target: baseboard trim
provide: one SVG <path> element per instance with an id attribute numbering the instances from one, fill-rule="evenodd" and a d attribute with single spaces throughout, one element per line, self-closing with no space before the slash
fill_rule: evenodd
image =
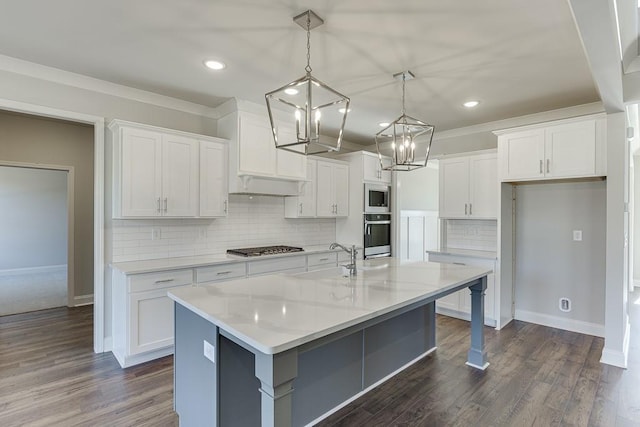
<path id="1" fill-rule="evenodd" d="M 611 365 L 617 367 L 626 369 L 628 365 L 629 344 L 630 336 L 630 324 L 628 321 L 625 328 L 625 331 L 623 343 L 622 350 L 611 349 L 606 347 L 607 342 L 605 339 L 605 347 L 602 352 L 600 362 L 604 364 Z"/>
<path id="2" fill-rule="evenodd" d="M 515 309 L 515 319 L 527 322 L 570 331 L 600 337 L 604 337 L 604 325 L 565 318 L 523 310 Z"/>
<path id="3" fill-rule="evenodd" d="M 111 352 L 113 349 L 113 341 L 112 337 L 106 337 L 104 338 L 103 347 L 103 352 Z"/>
<path id="4" fill-rule="evenodd" d="M 8 269 L 0 270 L 0 277 L 4 276 L 21 275 L 40 273 L 51 273 L 66 272 L 67 268 L 67 264 L 63 264 L 59 265 L 54 265 L 31 267 L 12 269 Z"/>
<path id="5" fill-rule="evenodd" d="M 86 295 L 74 296 L 73 301 L 73 306 L 76 307 L 88 305 L 92 305 L 94 301 L 93 300 L 93 294 L 90 294 Z"/>

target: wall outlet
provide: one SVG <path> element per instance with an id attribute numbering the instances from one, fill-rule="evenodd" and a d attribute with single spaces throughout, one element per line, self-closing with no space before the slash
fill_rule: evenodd
<path id="1" fill-rule="evenodd" d="M 205 340 L 203 341 L 204 347 L 204 356 L 208 359 L 213 363 L 215 363 L 215 348 L 212 344 Z"/>
<path id="2" fill-rule="evenodd" d="M 560 311 L 565 312 L 570 312 L 571 310 L 571 300 L 568 298 L 564 297 L 559 299 L 559 307 Z"/>
<path id="3" fill-rule="evenodd" d="M 582 230 L 573 230 L 573 241 L 582 241 Z"/>
<path id="4" fill-rule="evenodd" d="M 157 228 L 152 228 L 151 237 L 152 240 L 160 240 L 161 238 L 161 229 L 156 227 Z"/>

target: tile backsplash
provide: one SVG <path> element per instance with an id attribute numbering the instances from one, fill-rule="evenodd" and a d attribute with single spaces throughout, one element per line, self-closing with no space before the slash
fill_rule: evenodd
<path id="1" fill-rule="evenodd" d="M 497 251 L 497 220 L 470 220 L 465 219 L 461 220 L 446 220 L 445 247 L 450 248 L 489 251 Z"/>
<path id="2" fill-rule="evenodd" d="M 112 220 L 113 242 L 113 262 L 117 262 L 200 255 L 221 255 L 231 248 L 284 244 L 305 246 L 329 244 L 335 240 L 336 232 L 335 219 L 284 219 L 284 197 L 229 195 L 229 214 L 226 218 L 208 219 L 168 219 Z"/>

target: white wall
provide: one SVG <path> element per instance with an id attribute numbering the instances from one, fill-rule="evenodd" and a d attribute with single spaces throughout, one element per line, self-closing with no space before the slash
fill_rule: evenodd
<path id="1" fill-rule="evenodd" d="M 284 219 L 284 197 L 230 195 L 228 217 L 216 219 L 199 219 L 113 220 L 113 258 L 114 262 L 164 258 L 168 257 L 202 255 L 223 255 L 227 249 L 279 244 L 307 246 L 314 245 L 328 245 L 336 239 L 336 219 Z M 161 239 L 151 240 L 153 227 L 160 229 Z"/>
<path id="2" fill-rule="evenodd" d="M 578 325 L 600 335 L 604 334 L 605 306 L 606 197 L 606 182 L 544 183 L 517 186 L 516 191 L 515 294 L 516 318 L 532 321 L 531 316 L 541 316 L 540 323 L 554 323 L 558 327 L 575 330 L 576 322 L 583 322 L 589 325 Z M 558 303 L 561 296 L 572 300 L 572 312 L 566 313 L 559 310 Z M 582 230 L 582 241 L 573 241 L 573 230 Z"/>
<path id="3" fill-rule="evenodd" d="M 634 227 L 633 240 L 632 244 L 634 249 L 633 252 L 633 280 L 635 285 L 640 286 L 640 194 L 636 194 L 640 191 L 640 156 L 633 156 L 634 167 L 633 180 L 634 178 L 633 188 L 635 193 L 633 196 L 634 205 L 633 206 L 633 221 Z"/>
<path id="4" fill-rule="evenodd" d="M 67 171 L 62 171 L 0 166 L 0 229 L 0 270 L 24 269 L 33 267 L 54 266 L 67 264 Z"/>

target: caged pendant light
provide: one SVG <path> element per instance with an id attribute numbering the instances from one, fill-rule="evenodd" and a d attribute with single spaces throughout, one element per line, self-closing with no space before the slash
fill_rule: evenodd
<path id="1" fill-rule="evenodd" d="M 311 75 L 310 56 L 310 30 L 325 22 L 312 11 L 308 10 L 292 19 L 307 32 L 307 64 L 305 68 L 306 75 L 265 95 L 271 128 L 276 148 L 306 155 L 340 151 L 341 145 L 350 99 L 331 88 Z M 336 133 L 335 137 L 327 136 L 327 133 Z"/>
<path id="2" fill-rule="evenodd" d="M 416 76 L 410 71 L 404 71 L 393 75 L 393 77 L 402 80 L 402 112 L 400 117 L 395 120 L 375 135 L 375 140 L 381 166 L 384 170 L 401 171 L 409 171 L 419 168 L 425 167 L 427 163 L 435 126 L 425 123 L 405 114 L 405 88 L 406 80 L 411 80 Z M 386 156 L 392 159 L 390 165 L 383 161 L 382 156 Z"/>

